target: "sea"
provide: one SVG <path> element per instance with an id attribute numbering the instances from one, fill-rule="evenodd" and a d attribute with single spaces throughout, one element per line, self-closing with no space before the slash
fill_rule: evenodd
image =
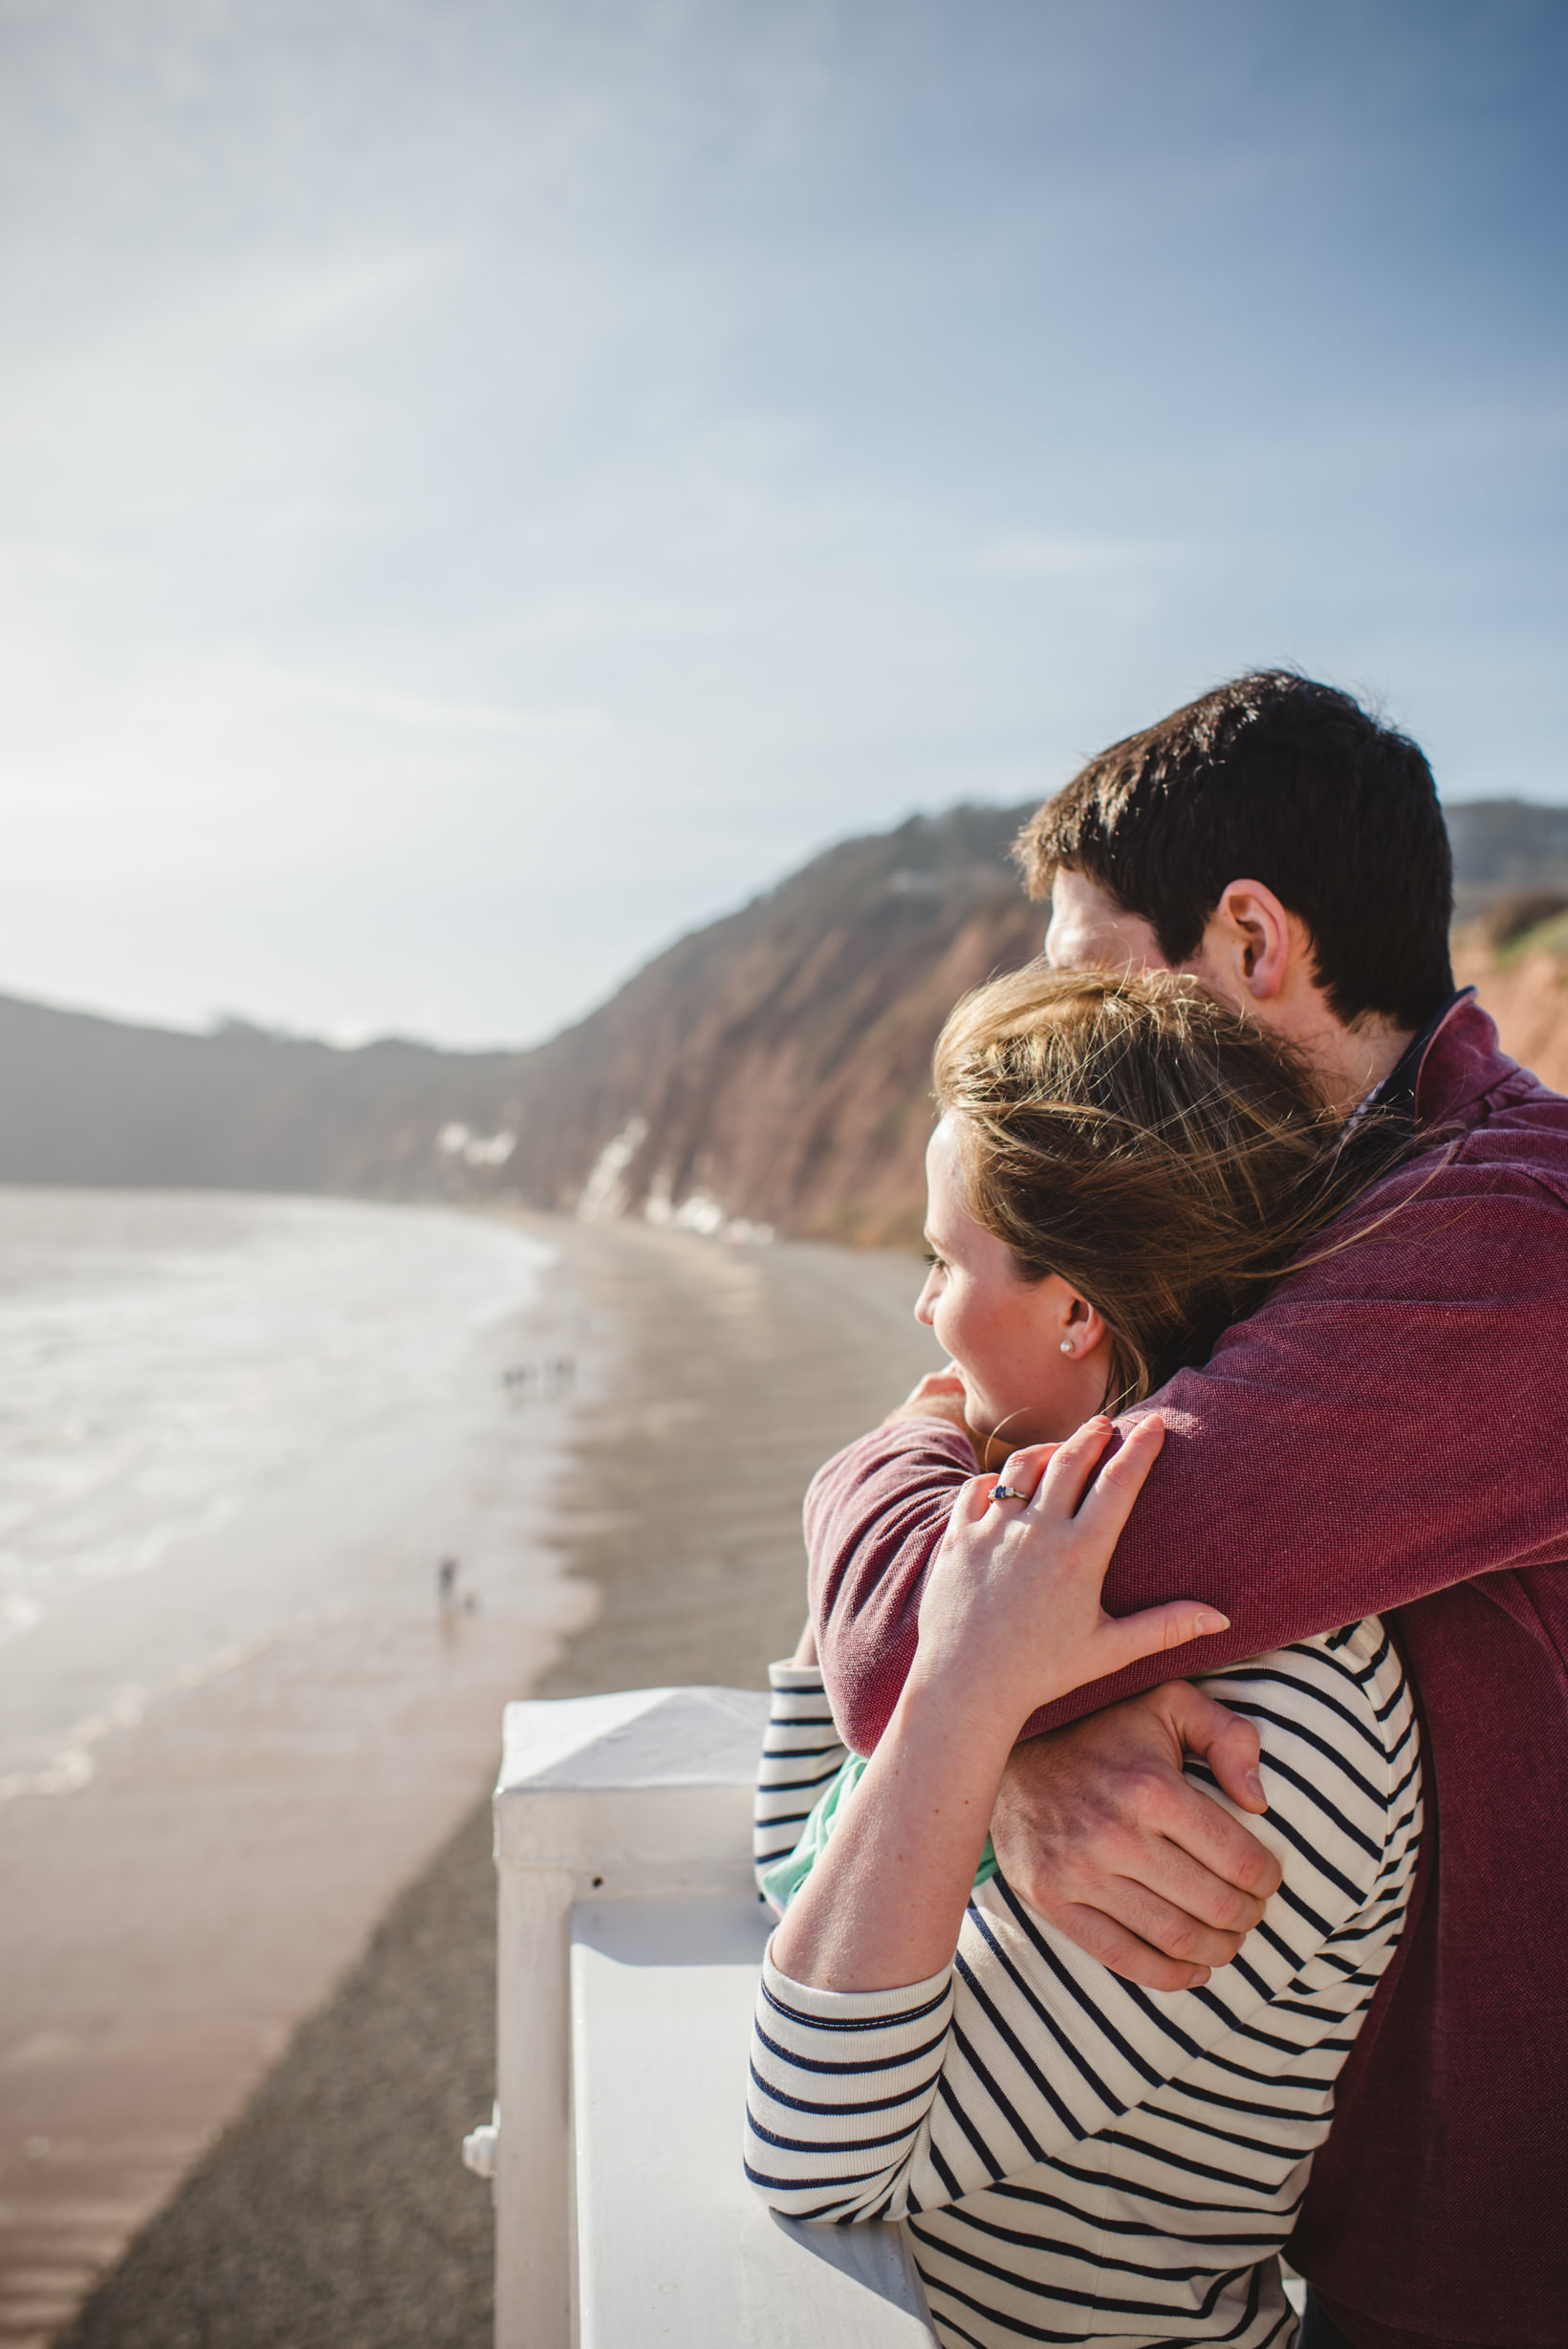
<path id="1" fill-rule="evenodd" d="M 133 1732 L 161 1697 L 214 1677 L 314 1618 L 348 1611 L 418 1614 L 482 1603 L 472 1555 L 502 1465 L 524 1442 L 515 1405 L 571 1377 L 571 1353 L 544 1352 L 535 1311 L 552 1250 L 501 1219 L 435 1208 L 280 1197 L 0 1188 L 0 1800 L 75 1792 L 92 1778 L 104 1741 Z"/>
<path id="2" fill-rule="evenodd" d="M 0 2338 L 40 2345 L 250 2094 L 295 2027 L 352 1968 L 381 1917 L 493 1783 L 506 1703 L 529 1691 L 594 1603 L 553 1542 L 559 1467 L 599 1344 L 588 1307 L 550 1244 L 499 1215 L 304 1198 L 0 1188 Z"/>

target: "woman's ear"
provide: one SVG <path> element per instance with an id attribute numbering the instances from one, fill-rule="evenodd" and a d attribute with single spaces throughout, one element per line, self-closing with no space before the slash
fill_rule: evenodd
<path id="1" fill-rule="evenodd" d="M 1106 1340 L 1106 1326 L 1102 1316 L 1086 1299 L 1075 1294 L 1070 1296 L 1063 1319 L 1059 1349 L 1063 1355 L 1081 1360 L 1093 1355 Z"/>

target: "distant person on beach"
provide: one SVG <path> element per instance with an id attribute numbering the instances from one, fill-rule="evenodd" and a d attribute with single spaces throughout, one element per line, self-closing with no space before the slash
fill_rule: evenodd
<path id="1" fill-rule="evenodd" d="M 870 1762 L 844 1753 L 807 1635 L 793 1665 L 773 1667 L 773 1707 L 757 1795 L 758 1883 L 785 1918 L 772 1944 L 753 2046 L 749 2171 L 775 2208 L 799 2219 L 907 2218 L 937 2327 L 948 2348 L 1016 2349 L 1039 2339 L 1274 2343 L 1292 2324 L 1277 2260 L 1331 2115 L 1334 2082 L 1396 1946 L 1415 1875 L 1423 1815 L 1418 1732 L 1403 1663 L 1376 1618 L 1258 1657 L 1206 1683 L 1247 1712 L 1261 1739 L 1271 1899 L 1246 1962 L 1154 2005 L 1031 1911 L 998 1867 L 986 1835 L 1012 1747 L 1037 1707 L 1126 1664 L 1227 1628 L 1223 1615 L 1181 1602 L 1117 1623 L 1100 1614 L 1099 1583 L 1163 1430 L 1148 1417 L 1092 1483 L 1113 1430 L 1100 1406 L 1136 1402 L 1209 1348 L 1227 1323 L 1366 1185 L 1410 1155 L 1409 1120 L 1372 1112 L 1346 1142 L 1297 1055 L 1187 980 L 1053 972 L 1040 964 L 961 1004 L 936 1048 L 939 1123 L 928 1153 L 930 1272 L 921 1304 L 955 1361 L 955 1376 L 922 1382 L 1014 1436 L 1001 1471 L 966 1478 L 919 1603 L 920 1648 Z M 1265 1813 L 1253 1742 L 1231 1787 L 1241 1809 Z"/>
<path id="2" fill-rule="evenodd" d="M 1240 678 L 1094 759 L 1026 828 L 1019 849 L 1032 891 L 1052 898 L 1046 954 L 1056 968 L 1181 970 L 1304 1055 L 1324 1104 L 1352 1130 L 1365 1107 L 1413 1120 L 1418 1154 L 1345 1212 L 1362 1237 L 1334 1253 L 1319 1239 L 1254 1309 L 1154 1395 L 1166 1440 L 1112 1562 L 1105 1604 L 1120 1616 L 1190 1590 L 1231 1620 L 1209 1652 L 1217 1664 L 1310 1642 L 1375 1614 L 1387 1615 L 1422 1704 L 1430 1831 L 1409 1923 L 1337 2089 L 1334 2129 L 1317 2158 L 1288 2251 L 1312 2285 L 1302 2343 L 1395 2349 L 1546 2349 L 1563 2340 L 1568 2295 L 1568 1983 L 1559 1958 L 1568 1873 L 1568 1469 L 1555 1425 L 1568 1290 L 1568 1105 L 1499 1052 L 1492 1020 L 1450 982 L 1450 855 L 1429 771 L 1418 749 L 1342 694 L 1285 672 Z M 991 1830 L 1003 1876 L 1044 1925 L 1164 2002 L 1267 1957 L 1266 1929 L 1241 1945 L 1274 1876 L 1273 1857 L 1181 1771 L 1194 1749 L 1231 1790 L 1253 1731 L 1149 1660 L 1057 1702 L 1033 1719 L 1004 1775 Z M 874 1752 L 913 1662 L 922 1587 L 959 1493 L 1009 1436 L 986 1392 L 925 1393 L 821 1472 L 807 1508 L 814 1611 L 832 1713 L 856 1752 Z M 1245 2065 L 1213 2111 L 1239 2141 L 1253 2133 Z M 1100 2248 L 1111 2265 L 1138 2256 L 1111 2224 Z"/>

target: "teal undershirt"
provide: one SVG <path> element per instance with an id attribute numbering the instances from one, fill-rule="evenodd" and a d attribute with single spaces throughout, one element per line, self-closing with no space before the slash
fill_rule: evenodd
<path id="1" fill-rule="evenodd" d="M 860 1781 L 868 1764 L 865 1757 L 850 1754 L 811 1811 L 795 1849 L 759 1873 L 758 1881 L 767 1898 L 781 1913 L 786 1910 L 828 1843 L 841 1805 Z M 997 1874 L 997 1863 L 989 1835 L 973 1880 L 976 1889 Z"/>

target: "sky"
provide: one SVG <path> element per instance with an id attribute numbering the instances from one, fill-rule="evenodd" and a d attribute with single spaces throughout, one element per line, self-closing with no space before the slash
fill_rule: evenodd
<path id="1" fill-rule="evenodd" d="M 0 990 L 187 1026 L 229 1013 L 348 1041 L 393 1031 L 463 1046 L 534 1040 L 586 1010 L 669 940 L 764 889 L 830 840 L 963 801 L 1045 797 L 1084 755 L 1244 666 L 1290 662 L 1372 697 L 1427 748 L 1446 796 L 1568 797 L 1557 712 L 1564 668 L 1566 11 L 1521 0 L 0 0 Z"/>

